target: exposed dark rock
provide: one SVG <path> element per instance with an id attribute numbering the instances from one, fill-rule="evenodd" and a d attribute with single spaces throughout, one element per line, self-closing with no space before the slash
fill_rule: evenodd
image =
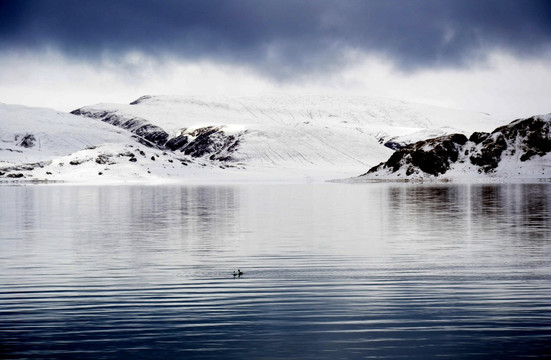
<path id="1" fill-rule="evenodd" d="M 187 135 L 179 135 L 175 137 L 167 141 L 168 142 L 164 145 L 168 148 L 173 151 L 183 148 L 189 142 L 188 137 Z"/>
<path id="2" fill-rule="evenodd" d="M 518 136 L 524 139 L 521 148 L 523 152 L 520 159 L 522 161 L 528 160 L 535 156 L 543 156 L 551 151 L 550 122 L 534 117 L 522 121 L 520 121 L 510 128 L 505 130 L 504 134 L 510 138 Z"/>
<path id="3" fill-rule="evenodd" d="M 202 157 L 206 155 L 212 160 L 227 161 L 231 161 L 232 159 L 231 154 L 238 149 L 241 133 L 239 136 L 231 135 L 226 135 L 220 127 L 210 126 L 194 130 L 188 134 L 194 138 L 182 151 L 187 155 L 194 157 Z"/>
<path id="4" fill-rule="evenodd" d="M 142 144 L 149 147 L 155 147 L 162 150 L 180 151 L 187 155 L 194 157 L 204 157 L 212 160 L 225 161 L 233 161 L 232 154 L 237 151 L 244 132 L 233 135 L 227 135 L 221 126 L 209 126 L 189 131 L 184 128 L 177 136 L 170 138 L 169 134 L 160 127 L 150 124 L 146 119 L 124 115 L 114 111 L 112 112 L 83 108 L 72 111 L 72 114 L 90 117 L 130 131 L 135 139 Z M 138 104 L 142 101 L 150 98 L 148 95 L 136 100 L 132 104 Z M 145 155 L 141 150 L 140 154 Z"/>
<path id="5" fill-rule="evenodd" d="M 113 155 L 107 154 L 99 154 L 95 160 L 96 163 L 101 164 L 113 164 L 116 163 L 111 160 L 112 156 Z"/>
<path id="6" fill-rule="evenodd" d="M 0 170 L 5 171 L 31 171 L 37 168 L 42 168 L 47 165 L 48 165 L 52 162 L 50 161 L 46 161 L 48 162 L 41 162 L 16 165 L 0 168 Z"/>
<path id="7" fill-rule="evenodd" d="M 528 119 L 518 119 L 507 125 L 499 127 L 491 133 L 479 132 L 473 133 L 468 140 L 464 135 L 455 134 L 417 142 L 398 149 L 387 161 L 373 167 L 364 175 L 384 170 L 394 173 L 401 169 L 405 169 L 405 175 L 410 176 L 422 172 L 437 176 L 445 173 L 453 163 L 464 160 L 468 158 L 471 164 L 478 167 L 478 172 L 492 173 L 497 168 L 504 156 L 519 156 L 520 161 L 525 162 L 537 156 L 543 156 L 551 152 L 551 119 L 547 117 L 533 117 Z"/>
<path id="8" fill-rule="evenodd" d="M 30 148 L 35 146 L 36 140 L 35 136 L 32 134 L 26 134 L 22 136 L 17 134 L 15 139 L 17 143 L 15 143 L 19 146 L 26 148 Z"/>
<path id="9" fill-rule="evenodd" d="M 217 143 L 214 138 L 214 135 L 216 135 L 219 129 L 214 126 L 208 126 L 191 131 L 189 134 L 195 138 L 193 142 L 182 151 L 186 154 L 195 157 L 200 157 L 208 153 L 214 152 L 214 148 Z"/>
<path id="10" fill-rule="evenodd" d="M 494 139 L 493 137 L 489 137 L 482 142 L 482 147 L 479 153 L 474 154 L 470 158 L 470 162 L 474 165 L 480 166 L 482 170 L 487 173 L 493 170 L 498 166 L 501 159 L 502 154 L 507 148 L 507 143 L 504 136 L 500 134 Z"/>
<path id="11" fill-rule="evenodd" d="M 148 99 L 150 99 L 153 97 L 149 95 L 145 95 L 141 97 L 134 101 L 129 104 L 131 105 L 135 105 L 139 104 L 144 101 Z"/>
<path id="12" fill-rule="evenodd" d="M 404 145 L 400 143 L 392 141 L 388 141 L 383 144 L 384 146 L 393 150 L 398 150 L 404 147 Z"/>
<path id="13" fill-rule="evenodd" d="M 485 140 L 486 139 L 490 136 L 490 134 L 485 132 L 475 132 L 469 137 L 469 141 L 474 142 L 472 143 L 478 144 Z"/>
<path id="14" fill-rule="evenodd" d="M 6 151 L 19 153 L 23 153 L 23 151 L 19 150 L 10 149 L 6 148 L 0 148 L 0 151 Z"/>
<path id="15" fill-rule="evenodd" d="M 169 134 L 159 127 L 151 124 L 145 119 L 136 117 L 131 117 L 114 112 L 110 112 L 98 110 L 89 110 L 85 108 L 81 108 L 70 112 L 73 114 L 93 118 L 127 130 L 136 135 L 142 144 L 148 146 L 164 146 L 169 137 Z"/>
<path id="16" fill-rule="evenodd" d="M 170 135 L 159 127 L 154 125 L 149 124 L 145 124 L 136 128 L 133 131 L 135 134 L 157 145 L 163 146 L 167 141 Z"/>
<path id="17" fill-rule="evenodd" d="M 69 163 L 69 164 L 74 166 L 79 165 L 83 162 L 76 160 L 71 160 Z"/>
<path id="18" fill-rule="evenodd" d="M 8 178 L 23 178 L 25 177 L 24 174 L 20 173 L 11 173 L 5 176 Z"/>
<path id="19" fill-rule="evenodd" d="M 468 141 L 464 134 L 452 134 L 415 143 L 404 147 L 396 151 L 389 159 L 386 163 L 382 163 L 370 169 L 367 173 L 372 173 L 387 167 L 396 173 L 402 166 L 407 166 L 406 175 L 412 175 L 417 167 L 424 172 L 433 175 L 438 175 L 443 174 L 448 170 L 451 163 L 457 161 L 462 146 Z"/>

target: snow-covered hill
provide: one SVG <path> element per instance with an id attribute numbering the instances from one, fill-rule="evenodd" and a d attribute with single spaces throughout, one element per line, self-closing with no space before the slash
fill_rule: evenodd
<path id="1" fill-rule="evenodd" d="M 44 108 L 32 108 L 15 105 L 0 104 L 0 165 L 29 163 L 49 160 L 53 157 L 66 155 L 85 148 L 106 143 L 127 143 L 130 139 L 126 132 L 108 125 L 95 121 L 80 119 L 72 115 Z"/>
<path id="2" fill-rule="evenodd" d="M 499 127 L 490 133 L 482 132 L 475 132 L 468 138 L 462 134 L 446 135 L 414 143 L 399 149 L 385 162 L 373 167 L 355 180 L 453 180 L 457 181 L 482 179 L 502 181 L 536 179 L 551 179 L 551 114 L 523 119 L 518 119 L 507 125 Z"/>
<path id="3" fill-rule="evenodd" d="M 481 126 L 488 130 L 498 125 L 498 121 L 485 114 L 475 113 L 390 100 L 361 97 L 328 97 L 320 96 L 296 97 L 286 96 L 242 98 L 202 98 L 167 96 L 144 96 L 128 105 L 114 104 L 101 104 L 80 108 L 72 113 L 106 122 L 128 130 L 165 149 L 203 159 L 217 160 L 244 165 L 253 172 L 276 168 L 278 172 L 300 173 L 318 178 L 340 177 L 354 174 L 359 170 L 379 162 L 393 152 L 388 146 L 380 146 L 393 138 L 409 136 L 409 141 L 415 141 L 430 133 L 446 134 L 457 131 L 468 133 Z"/>
<path id="4" fill-rule="evenodd" d="M 396 148 L 426 137 L 460 132 L 467 134 L 475 130 L 490 130 L 500 123 L 489 115 L 383 99 L 360 97 L 286 96 L 236 98 L 227 97 L 207 98 L 168 96 L 144 96 L 129 104 L 101 104 L 83 107 L 67 114 L 45 109 L 35 109 L 0 104 L 0 176 L 21 176 L 25 178 L 88 181 L 172 179 L 197 182 L 254 181 L 313 181 L 352 176 L 389 157 Z"/>
<path id="5" fill-rule="evenodd" d="M 5 181 L 36 180 L 54 181 L 59 180 L 75 182 L 98 183 L 157 181 L 178 174 L 201 172 L 203 168 L 215 168 L 184 155 L 168 153 L 156 148 L 141 144 L 135 136 L 127 131 L 93 119 L 84 118 L 44 108 L 32 108 L 15 105 L 0 104 L 0 178 Z"/>

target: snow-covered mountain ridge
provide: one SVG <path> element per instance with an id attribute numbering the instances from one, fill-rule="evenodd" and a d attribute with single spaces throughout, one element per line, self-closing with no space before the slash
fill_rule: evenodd
<path id="1" fill-rule="evenodd" d="M 173 151 L 179 151 L 194 157 L 202 157 L 207 156 L 211 160 L 221 160 L 223 161 L 232 160 L 231 154 L 237 147 L 239 143 L 239 139 L 243 136 L 244 131 L 227 134 L 226 126 L 208 126 L 191 129 L 186 128 L 182 128 L 177 131 L 172 131 L 172 136 L 162 128 L 153 124 L 146 119 L 114 111 L 99 110 L 87 107 L 70 112 L 74 115 L 78 115 L 100 120 L 111 125 L 127 130 L 133 134 L 138 141 L 147 146 L 152 146 Z"/>
<path id="2" fill-rule="evenodd" d="M 401 146 L 428 136 L 493 129 L 500 122 L 489 115 L 390 100 L 360 97 L 286 96 L 236 98 L 224 97 L 203 98 L 170 96 L 144 96 L 129 104 L 100 104 L 82 107 L 68 114 L 46 109 L 36 109 L 0 104 L 0 176 L 90 182 L 167 180 L 200 182 L 253 181 L 316 181 L 352 176 L 392 155 L 390 141 Z"/>
<path id="3" fill-rule="evenodd" d="M 363 180 L 436 179 L 463 180 L 467 178 L 506 179 L 546 179 L 551 177 L 551 114 L 516 120 L 507 125 L 501 126 L 490 133 L 482 132 L 475 132 L 468 138 L 462 134 L 455 134 L 443 136 L 417 142 L 398 149 L 387 161 L 373 167 L 369 171 L 358 178 Z"/>
<path id="4" fill-rule="evenodd" d="M 468 132 L 481 126 L 489 130 L 500 123 L 488 115 L 390 100 L 361 97 L 334 97 L 320 96 L 296 97 L 288 96 L 233 98 L 225 97 L 203 98 L 168 96 L 144 96 L 128 105 L 118 104 L 100 104 L 76 109 L 73 114 L 95 118 L 127 129 L 162 148 L 204 159 L 232 161 L 250 166 L 308 170 L 315 172 L 321 169 L 334 174 L 350 174 L 380 161 L 393 152 L 388 146 L 380 146 L 389 140 L 401 137 L 408 137 L 413 141 L 424 138 L 426 133 L 435 134 L 446 134 L 459 131 Z"/>

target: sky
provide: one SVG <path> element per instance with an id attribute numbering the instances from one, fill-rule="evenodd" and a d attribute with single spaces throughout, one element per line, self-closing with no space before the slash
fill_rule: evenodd
<path id="1" fill-rule="evenodd" d="M 520 117 L 551 112 L 551 2 L 540 0 L 283 0 L 169 0 L 157 1 L 133 0 L 0 0 L 0 102 L 53 108 L 64 111 L 99 102 L 128 103 L 142 95 L 247 96 L 269 94 L 296 94 L 359 95 L 383 97 L 489 113 L 504 117 Z"/>

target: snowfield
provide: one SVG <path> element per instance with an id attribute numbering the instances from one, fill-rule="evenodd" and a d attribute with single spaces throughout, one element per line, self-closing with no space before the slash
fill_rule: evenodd
<path id="1" fill-rule="evenodd" d="M 353 97 L 306 96 L 301 97 L 283 96 L 238 98 L 216 97 L 143 96 L 130 104 L 100 104 L 82 107 L 71 114 L 60 113 L 52 110 L 0 104 L 0 178 L 11 180 L 54 180 L 75 183 L 149 183 L 168 182 L 209 183 L 258 182 L 314 182 L 356 176 L 391 156 L 395 145 L 400 147 L 428 137 L 457 133 L 468 135 L 474 131 L 490 131 L 503 122 L 488 115 L 379 98 Z"/>

